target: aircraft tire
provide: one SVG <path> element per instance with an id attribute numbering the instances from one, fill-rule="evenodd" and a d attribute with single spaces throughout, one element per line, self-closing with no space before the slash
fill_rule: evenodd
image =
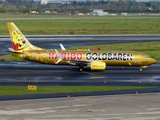
<path id="1" fill-rule="evenodd" d="M 79 67 L 79 71 L 83 71 L 83 65 L 80 65 Z"/>

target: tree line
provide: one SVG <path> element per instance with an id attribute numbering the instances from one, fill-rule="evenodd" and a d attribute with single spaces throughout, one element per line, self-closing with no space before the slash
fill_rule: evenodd
<path id="1" fill-rule="evenodd" d="M 0 0 L 0 13 L 6 13 L 4 12 L 15 13 L 19 12 L 24 13 L 28 13 L 31 11 L 36 11 L 39 13 L 43 13 L 45 10 L 54 11 L 65 13 L 76 12 L 84 13 L 88 13 L 90 10 L 91 9 L 103 9 L 106 11 L 115 13 L 124 12 L 133 12 L 131 13 L 137 12 L 141 12 L 150 13 L 159 12 L 160 10 L 160 2 L 151 1 L 149 2 L 145 2 L 127 1 L 122 0 L 114 1 L 103 1 L 105 0 L 97 1 L 91 1 L 87 0 L 86 2 L 80 1 L 82 2 L 74 1 L 68 2 L 65 4 L 51 4 L 41 5 L 40 2 L 38 2 L 31 0 L 25 0 L 27 1 L 21 0 L 16 1 L 18 2 L 13 2 L 13 0 L 6 0 L 4 1 Z"/>

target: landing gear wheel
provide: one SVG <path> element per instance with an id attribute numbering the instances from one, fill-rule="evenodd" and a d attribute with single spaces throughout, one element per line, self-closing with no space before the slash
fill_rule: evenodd
<path id="1" fill-rule="evenodd" d="M 143 71 L 143 69 L 141 68 L 139 68 L 139 71 Z"/>
<path id="2" fill-rule="evenodd" d="M 79 67 L 79 71 L 83 71 L 83 65 L 80 65 Z"/>

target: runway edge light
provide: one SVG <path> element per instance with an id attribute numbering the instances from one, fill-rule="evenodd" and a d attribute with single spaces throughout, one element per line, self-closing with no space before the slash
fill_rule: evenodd
<path id="1" fill-rule="evenodd" d="M 29 85 L 28 86 L 28 90 L 37 90 L 37 86 Z"/>

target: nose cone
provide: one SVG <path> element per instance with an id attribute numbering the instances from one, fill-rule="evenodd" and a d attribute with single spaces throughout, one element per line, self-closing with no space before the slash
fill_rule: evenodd
<path id="1" fill-rule="evenodd" d="M 151 58 L 149 62 L 151 64 L 153 64 L 157 62 L 155 59 Z"/>

